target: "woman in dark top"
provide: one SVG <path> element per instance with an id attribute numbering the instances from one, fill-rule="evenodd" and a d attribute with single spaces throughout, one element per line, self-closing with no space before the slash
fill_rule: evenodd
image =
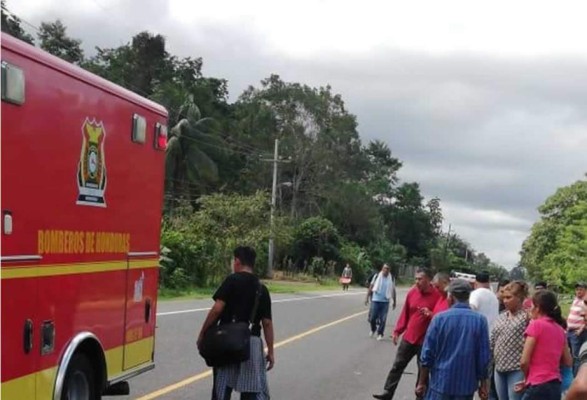
<path id="1" fill-rule="evenodd" d="M 198 339 L 199 348 L 204 332 L 215 323 L 240 322 L 249 322 L 255 301 L 255 297 L 259 292 L 259 301 L 257 311 L 252 322 L 250 349 L 250 357 L 247 361 L 214 368 L 214 380 L 212 400 L 229 400 L 233 391 L 241 392 L 241 400 L 269 400 L 269 393 L 266 372 L 274 366 L 274 337 L 271 310 L 271 302 L 270 295 L 267 289 L 253 273 L 253 269 L 256 257 L 255 251 L 249 247 L 238 247 L 234 252 L 233 268 L 235 272 L 227 277 L 213 296 L 215 302 L 202 326 Z M 261 325 L 268 349 L 267 356 L 263 355 L 263 343 L 261 339 Z"/>

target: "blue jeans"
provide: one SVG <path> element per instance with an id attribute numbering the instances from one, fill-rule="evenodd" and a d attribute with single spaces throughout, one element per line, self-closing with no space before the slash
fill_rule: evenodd
<path id="1" fill-rule="evenodd" d="M 498 396 L 496 387 L 495 383 L 494 374 L 496 373 L 495 368 L 495 367 L 492 362 L 489 371 L 488 375 L 489 381 L 488 391 L 489 390 L 488 396 L 488 400 L 500 400 Z"/>
<path id="2" fill-rule="evenodd" d="M 383 335 L 387 317 L 389 306 L 389 302 L 382 302 L 374 301 L 371 303 L 370 316 L 371 333 L 377 331 L 377 335 Z"/>
<path id="3" fill-rule="evenodd" d="M 545 383 L 533 386 L 529 386 L 524 392 L 523 395 L 522 400 L 561 400 L 561 382 L 557 380 L 553 380 Z"/>
<path id="4" fill-rule="evenodd" d="M 570 347 L 572 358 L 573 356 L 573 376 L 575 376 L 578 370 L 580 364 L 579 359 L 579 354 L 580 348 L 587 338 L 587 330 L 584 330 L 579 336 L 573 331 L 567 331 L 567 337 L 568 343 Z"/>
<path id="5" fill-rule="evenodd" d="M 494 373 L 494 378 L 497 394 L 498 400 L 521 400 L 523 394 L 519 394 L 514 391 L 514 384 L 520 381 L 524 381 L 524 374 L 520 369 L 515 371 L 502 372 L 496 371 Z"/>

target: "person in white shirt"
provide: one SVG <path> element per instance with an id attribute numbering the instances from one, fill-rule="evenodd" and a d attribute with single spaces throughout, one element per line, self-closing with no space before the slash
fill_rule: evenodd
<path id="1" fill-rule="evenodd" d="M 499 301 L 495 293 L 490 289 L 489 274 L 486 272 L 482 272 L 476 275 L 475 290 L 471 293 L 470 300 L 470 304 L 471 308 L 477 311 L 486 317 L 489 327 L 490 332 L 499 314 Z"/>
<path id="2" fill-rule="evenodd" d="M 391 274 L 389 265 L 384 264 L 380 273 L 373 277 L 367 296 L 365 304 L 368 304 L 369 297 L 371 299 L 370 320 L 371 329 L 370 334 L 372 338 L 377 332 L 377 340 L 382 340 L 388 312 L 390 300 L 393 301 L 393 310 L 396 306 L 396 293 L 395 280 Z"/>
<path id="3" fill-rule="evenodd" d="M 486 272 L 481 272 L 476 275 L 475 290 L 471 293 L 469 301 L 471 308 L 486 317 L 490 334 L 493 327 L 499 315 L 499 301 L 496 294 L 490 289 L 490 275 Z M 493 366 L 491 366 L 489 373 L 490 381 L 489 396 L 489 400 L 496 400 L 497 396 L 493 376 Z"/>

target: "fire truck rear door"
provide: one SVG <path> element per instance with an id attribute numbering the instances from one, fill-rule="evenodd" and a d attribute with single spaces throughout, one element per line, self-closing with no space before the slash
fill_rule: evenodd
<path id="1" fill-rule="evenodd" d="M 145 257 L 153 258 L 159 254 L 155 252 L 137 252 L 128 254 L 125 320 L 125 336 L 123 369 L 127 370 L 152 361 L 153 354 L 154 340 L 152 329 L 153 321 L 153 307 L 152 300 L 145 294 L 145 282 L 147 270 L 141 267 L 145 262 Z"/>

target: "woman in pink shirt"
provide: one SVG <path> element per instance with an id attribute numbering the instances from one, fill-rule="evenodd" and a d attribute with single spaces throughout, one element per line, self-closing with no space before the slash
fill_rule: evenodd
<path id="1" fill-rule="evenodd" d="M 548 290 L 540 290 L 534 294 L 532 299 L 533 305 L 531 312 L 532 319 L 525 332 L 526 337 L 521 360 L 521 368 L 525 376 L 525 382 L 519 382 L 516 386 L 516 391 L 525 391 L 521 400 L 561 400 L 561 383 L 560 364 L 571 366 L 572 360 L 566 341 L 566 322 L 562 317 L 555 293 Z"/>

